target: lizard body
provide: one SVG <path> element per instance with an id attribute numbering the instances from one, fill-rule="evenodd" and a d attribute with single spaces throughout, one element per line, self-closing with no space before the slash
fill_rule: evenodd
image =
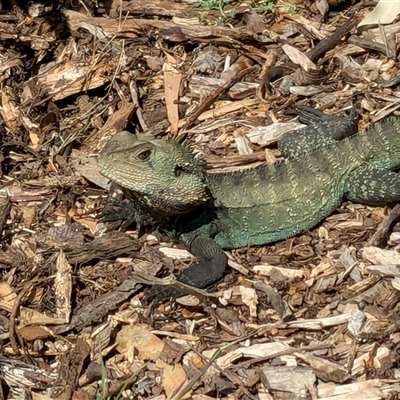
<path id="1" fill-rule="evenodd" d="M 346 199 L 366 204 L 382 204 L 400 200 L 400 176 L 392 171 L 400 167 L 400 118 L 391 117 L 355 134 L 354 125 L 347 131 L 323 130 L 323 134 L 316 133 L 316 146 L 310 143 L 308 136 L 310 129 L 297 133 L 299 141 L 283 140 L 282 145 L 288 159 L 272 164 L 230 173 L 206 173 L 203 163 L 194 155 L 192 149 L 186 144 L 173 139 L 140 140 L 127 132 L 121 132 L 115 135 L 105 147 L 98 160 L 99 169 L 102 174 L 131 192 L 141 218 L 157 222 L 168 231 L 175 232 L 180 240 L 187 245 L 199 261 L 183 271 L 179 278 L 183 282 L 198 287 L 203 287 L 221 278 L 226 266 L 226 259 L 222 249 L 229 249 L 251 245 L 261 245 L 285 239 L 313 227 L 334 211 Z M 298 147 L 303 137 L 306 144 Z"/>

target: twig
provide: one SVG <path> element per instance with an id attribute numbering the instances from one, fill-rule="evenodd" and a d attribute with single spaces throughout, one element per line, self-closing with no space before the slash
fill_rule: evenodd
<path id="1" fill-rule="evenodd" d="M 182 126 L 182 131 L 189 129 L 194 124 L 197 119 L 204 111 L 208 110 L 215 101 L 223 94 L 227 92 L 227 91 L 244 77 L 254 71 L 257 68 L 254 66 L 245 69 L 241 71 L 234 77 L 222 86 L 217 89 L 208 96 L 203 103 L 199 105 L 193 113 L 187 117 L 186 123 Z"/>
<path id="2" fill-rule="evenodd" d="M 20 353 L 17 343 L 16 338 L 16 332 L 15 328 L 16 324 L 16 319 L 19 312 L 22 301 L 26 294 L 27 293 L 31 290 L 34 284 L 33 282 L 29 282 L 29 283 L 25 285 L 25 286 L 18 295 L 15 301 L 13 309 L 10 314 L 10 318 L 9 335 L 10 343 L 13 350 L 16 354 Z"/>
<path id="3" fill-rule="evenodd" d="M 243 341 L 256 334 L 258 331 L 253 331 L 247 335 L 243 336 L 232 342 L 224 345 L 215 351 L 214 353 L 205 366 L 200 369 L 187 383 L 187 384 L 181 387 L 176 394 L 171 397 L 170 400 L 178 400 L 182 398 L 185 394 L 189 392 L 194 385 L 206 372 L 217 359 L 221 357 L 222 353 L 234 345 Z"/>

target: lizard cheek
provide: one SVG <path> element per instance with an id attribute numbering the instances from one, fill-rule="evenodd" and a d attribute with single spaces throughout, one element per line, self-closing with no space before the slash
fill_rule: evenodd
<path id="1" fill-rule="evenodd" d="M 187 180 L 183 182 L 173 190 L 174 194 L 173 193 L 174 198 L 180 198 L 181 200 L 180 202 L 182 207 L 186 209 L 192 209 L 196 207 L 205 203 L 208 199 L 208 194 L 206 188 L 202 182 L 193 182 L 193 176 L 192 179 Z M 182 193 L 182 188 L 185 187 L 186 189 L 184 193 Z"/>

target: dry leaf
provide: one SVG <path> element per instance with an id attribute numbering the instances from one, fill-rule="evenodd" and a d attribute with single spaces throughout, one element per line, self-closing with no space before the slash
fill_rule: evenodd
<path id="1" fill-rule="evenodd" d="M 282 49 L 287 55 L 290 59 L 292 61 L 296 64 L 300 65 L 305 71 L 316 70 L 317 66 L 302 52 L 296 48 L 287 44 L 282 45 Z"/>
<path id="2" fill-rule="evenodd" d="M 127 325 L 122 327 L 116 336 L 117 350 L 121 353 L 130 352 L 133 346 L 138 351 L 140 359 L 145 361 L 148 360 L 157 360 L 164 348 L 164 342 L 149 331 L 150 327 L 146 325 Z"/>
<path id="3" fill-rule="evenodd" d="M 397 251 L 393 250 L 389 250 L 381 249 L 377 247 L 369 246 L 371 247 L 365 247 L 363 251 L 363 258 L 369 261 L 374 264 L 395 264 L 400 265 L 400 255 Z"/>
<path id="4" fill-rule="evenodd" d="M 399 0 L 380 0 L 371 13 L 365 18 L 361 21 L 357 27 L 359 32 L 368 28 L 372 26 L 388 24 L 392 23 L 397 17 L 400 13 L 400 4 Z"/>
<path id="5" fill-rule="evenodd" d="M 0 308 L 10 313 L 13 309 L 15 301 L 17 297 L 16 293 L 14 291 L 11 287 L 11 286 L 6 283 L 0 283 Z"/>
<path id="6" fill-rule="evenodd" d="M 156 364 L 162 371 L 162 385 L 168 397 L 172 396 L 175 393 L 187 382 L 187 377 L 185 372 L 180 364 L 169 365 L 160 359 L 158 359 Z M 179 398 L 184 399 L 191 399 L 191 390 L 186 395 Z"/>
<path id="7" fill-rule="evenodd" d="M 241 296 L 243 302 L 249 309 L 250 314 L 253 318 L 257 316 L 257 311 L 258 297 L 255 289 L 243 286 L 240 286 L 240 290 Z"/>

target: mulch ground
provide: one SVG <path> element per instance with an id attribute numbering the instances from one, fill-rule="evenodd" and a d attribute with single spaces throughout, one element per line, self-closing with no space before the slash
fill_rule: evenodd
<path id="1" fill-rule="evenodd" d="M 379 3 L 332 0 L 271 2 L 214 0 L 175 2 L 171 0 L 90 2 L 3 2 L 0 14 L 0 84 L 1 182 L 0 195 L 1 271 L 0 294 L 0 398 L 67 399 L 109 398 L 152 399 L 387 399 L 400 399 L 400 268 L 400 243 L 399 206 L 373 207 L 347 202 L 312 231 L 275 244 L 227 252 L 230 266 L 223 280 L 206 291 L 151 309 L 142 299 L 151 284 L 190 265 L 194 258 L 180 244 L 149 230 L 140 236 L 134 226 L 122 233 L 119 221 L 102 223 L 98 213 L 110 206 L 111 197 L 121 199 L 121 192 L 97 172 L 96 155 L 118 130 L 159 136 L 184 134 L 207 162 L 210 173 L 250 167 L 282 159 L 275 141 L 300 125 L 292 106 L 299 103 L 345 118 L 355 106 L 360 130 L 399 110 L 399 49 L 400 25 L 395 18 L 400 11 L 396 5 L 384 16 L 370 14 Z"/>

